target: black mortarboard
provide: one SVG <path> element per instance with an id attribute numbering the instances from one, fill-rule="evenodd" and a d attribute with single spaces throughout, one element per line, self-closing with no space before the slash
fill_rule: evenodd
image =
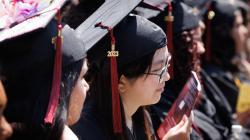
<path id="1" fill-rule="evenodd" d="M 193 8 L 193 12 L 197 15 L 201 17 L 199 18 L 202 18 L 209 8 L 209 7 L 213 0 L 181 0 L 182 2 L 188 5 Z"/>
<path id="2" fill-rule="evenodd" d="M 119 52 L 118 63 L 118 67 L 121 68 L 125 65 L 134 61 L 138 60 L 144 56 L 158 49 L 166 46 L 167 45 L 167 41 L 166 36 L 164 32 L 160 27 L 153 23 L 149 21 L 145 18 L 140 16 L 135 15 L 131 15 L 126 18 L 119 24 L 115 30 L 115 34 L 117 43 L 116 45 Z"/>
<path id="3" fill-rule="evenodd" d="M 65 0 L 55 0 L 47 6 L 48 7 L 43 10 L 28 16 L 28 18 L 9 26 L 5 26 L 0 33 L 0 56 L 3 66 L 3 72 L 6 77 L 7 82 L 7 86 L 9 86 L 17 81 L 23 84 L 26 89 L 10 89 L 10 93 L 7 92 L 10 98 L 9 103 L 16 103 L 10 99 L 21 101 L 20 103 L 28 101 L 29 109 L 32 105 L 32 101 L 26 100 L 32 97 L 40 98 L 41 97 L 43 101 L 47 102 L 49 96 L 49 105 L 45 104 L 39 111 L 39 117 L 44 116 L 45 123 L 53 123 L 59 100 L 61 79 L 61 68 L 69 65 L 86 57 L 86 51 L 81 41 L 76 37 L 75 32 L 66 25 L 62 29 L 62 25 L 60 22 L 60 14 L 57 14 L 57 21 L 53 19 L 55 15 L 59 11 L 60 7 L 64 4 Z M 9 117 L 13 120 L 18 119 L 29 121 L 34 114 L 32 114 L 34 110 L 14 110 L 18 105 L 16 106 L 10 105 L 6 112 L 11 112 L 17 115 L 11 116 Z M 38 92 L 34 91 L 36 87 L 43 87 L 43 84 L 47 84 L 52 80 L 52 88 L 50 94 L 44 94 L 49 91 L 45 90 L 43 94 L 39 95 L 33 95 Z M 53 70 L 53 79 L 48 78 L 46 82 L 42 82 L 38 77 L 44 75 L 47 73 L 52 73 Z M 22 96 L 17 94 L 12 94 L 12 92 L 20 92 L 24 92 L 26 96 Z M 34 69 L 34 73 L 25 73 L 26 70 L 30 71 Z M 48 106 L 46 116 L 44 111 L 41 111 Z M 39 118 L 38 123 L 42 122 L 43 118 Z M 25 79 L 25 83 L 21 81 Z M 24 90 L 28 90 L 26 94 Z"/>
<path id="4" fill-rule="evenodd" d="M 183 31 L 187 30 L 192 29 L 199 26 L 199 19 L 193 12 L 192 8 L 185 4 L 186 3 L 178 2 L 173 6 L 174 8 L 173 14 L 175 19 L 174 22 L 173 26 L 174 28 L 174 34 L 177 34 Z"/>
<path id="5" fill-rule="evenodd" d="M 116 57 L 118 57 L 118 63 L 119 61 L 121 52 L 116 51 L 116 45 L 119 46 L 118 44 L 121 40 L 114 35 L 113 32 L 113 28 L 138 5 L 141 1 L 142 0 L 107 0 L 96 11 L 78 27 L 76 29 L 76 33 L 79 38 L 83 41 L 87 50 L 88 50 L 108 33 L 110 34 L 111 40 L 111 48 L 109 52 L 108 50 L 108 55 L 106 56 L 107 52 L 105 52 L 105 57 L 109 57 L 111 62 L 111 82 L 112 96 L 113 128 L 115 133 L 122 133 L 121 117 L 120 106 L 120 99 L 118 91 L 118 82 Z M 118 39 L 117 44 L 115 39 Z M 97 56 L 97 58 L 99 57 L 101 56 Z"/>

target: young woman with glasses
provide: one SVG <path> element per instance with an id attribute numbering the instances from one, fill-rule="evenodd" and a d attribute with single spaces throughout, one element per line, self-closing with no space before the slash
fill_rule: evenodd
<path id="1" fill-rule="evenodd" d="M 90 139 L 93 140 L 97 139 L 108 140 L 151 140 L 156 139 L 155 135 L 153 131 L 152 124 L 146 106 L 154 104 L 158 102 L 165 85 L 165 81 L 170 79 L 168 72 L 169 61 L 171 58 L 166 45 L 166 37 L 163 31 L 156 25 L 141 16 L 130 15 L 114 28 L 114 34 L 116 41 L 116 48 L 119 52 L 119 56 L 117 57 L 118 79 L 118 91 L 121 101 L 120 105 L 121 113 L 122 133 L 116 133 L 113 131 L 112 110 L 112 100 L 110 78 L 110 67 L 109 58 L 106 56 L 107 52 L 110 48 L 110 39 L 105 38 L 95 46 L 88 52 L 89 70 L 86 76 L 87 81 L 90 82 L 90 92 L 83 110 L 81 119 L 73 128 L 74 132 L 78 135 L 80 139 L 86 140 Z M 164 139 L 167 140 L 187 140 L 192 122 L 185 116 L 182 121 L 175 127 L 170 130 L 166 135 Z"/>

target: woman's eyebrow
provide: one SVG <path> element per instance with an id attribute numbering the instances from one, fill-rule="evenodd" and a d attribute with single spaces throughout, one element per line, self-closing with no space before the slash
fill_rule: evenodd
<path id="1" fill-rule="evenodd" d="M 163 63 L 165 61 L 163 60 L 159 60 L 155 62 L 154 65 L 159 65 Z"/>
<path id="2" fill-rule="evenodd" d="M 165 62 L 165 64 L 169 63 L 167 62 L 171 60 L 172 57 L 169 53 L 167 57 L 166 58 L 166 59 L 156 61 L 154 64 L 156 65 L 163 64 L 161 63 Z"/>

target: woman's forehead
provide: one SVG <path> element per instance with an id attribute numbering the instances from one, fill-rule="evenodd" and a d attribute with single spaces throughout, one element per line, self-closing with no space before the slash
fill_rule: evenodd
<path id="1" fill-rule="evenodd" d="M 162 58 L 162 59 L 166 58 L 169 54 L 167 46 L 166 46 L 164 47 L 163 47 L 157 50 L 156 51 L 154 56 L 157 57 Z"/>
<path id="2" fill-rule="evenodd" d="M 167 61 L 168 56 L 172 56 L 171 55 L 168 51 L 167 46 L 164 47 L 159 49 L 155 52 L 155 54 L 153 60 L 153 64 L 157 64 L 160 63 L 160 64 L 165 62 L 166 61 Z"/>

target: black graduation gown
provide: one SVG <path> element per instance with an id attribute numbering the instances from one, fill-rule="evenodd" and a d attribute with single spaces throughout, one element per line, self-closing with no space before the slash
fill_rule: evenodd
<path id="1" fill-rule="evenodd" d="M 221 89 L 221 87 L 217 85 L 217 84 L 208 73 L 207 74 L 205 70 L 202 70 L 201 73 L 204 90 L 206 91 L 206 95 L 212 102 L 216 108 L 217 112 L 215 117 L 213 118 L 215 121 L 223 126 L 227 127 L 228 131 L 229 130 L 231 129 L 231 125 L 235 122 L 233 118 L 232 117 L 233 111 L 232 107 L 225 96 L 225 95 Z"/>
<path id="2" fill-rule="evenodd" d="M 76 135 L 78 136 L 79 140 L 114 140 L 114 138 L 110 138 L 112 137 L 106 133 L 105 134 L 107 128 L 104 128 L 99 122 L 101 116 L 97 114 L 99 113 L 94 109 L 94 103 L 92 102 L 86 102 L 84 106 L 84 108 L 82 112 L 81 117 L 77 123 L 71 127 L 71 128 Z M 146 137 L 145 132 L 143 127 L 140 127 L 145 124 L 136 123 L 138 122 L 135 120 L 133 120 L 133 134 L 130 132 L 128 128 L 126 128 L 125 133 L 127 134 L 128 140 L 146 140 Z"/>
<path id="3" fill-rule="evenodd" d="M 236 104 L 238 96 L 238 94 L 239 90 L 234 81 L 234 77 L 232 73 L 230 72 L 225 71 L 218 67 L 214 65 L 210 64 L 206 64 L 204 67 L 205 72 L 209 75 L 216 85 L 217 85 L 224 95 L 225 96 L 222 98 L 221 94 L 220 96 L 222 100 L 223 99 L 223 102 L 220 103 L 223 103 L 227 101 L 225 99 L 226 99 L 231 107 L 232 113 L 235 113 Z M 226 98 L 224 99 L 224 97 Z"/>
<path id="4" fill-rule="evenodd" d="M 95 112 L 93 107 L 89 101 L 89 103 L 85 103 L 81 116 L 78 122 L 74 125 L 71 128 L 75 134 L 76 134 L 79 139 L 80 140 L 109 140 L 107 136 L 105 136 L 101 127 L 98 122 L 97 118 L 97 114 L 93 112 Z"/>

